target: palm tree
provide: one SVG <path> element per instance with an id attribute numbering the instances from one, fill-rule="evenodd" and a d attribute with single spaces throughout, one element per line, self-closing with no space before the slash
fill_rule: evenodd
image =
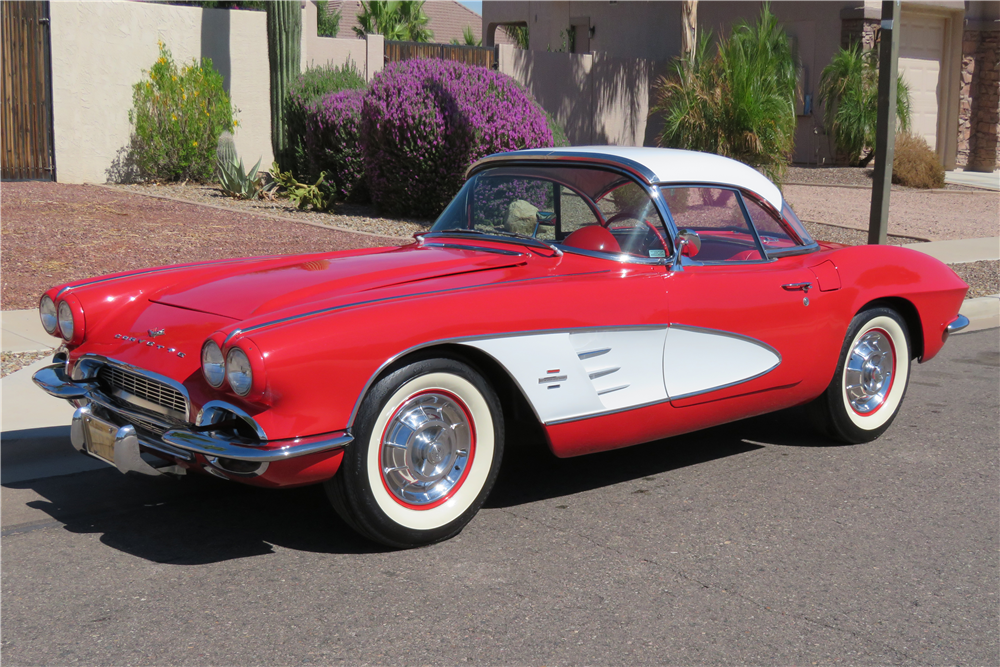
<path id="1" fill-rule="evenodd" d="M 847 49 L 842 49 L 822 72 L 819 90 L 819 96 L 825 107 L 825 124 L 828 132 L 833 134 L 837 149 L 846 156 L 850 163 L 865 167 L 874 156 L 878 85 L 878 56 L 874 48 L 865 52 L 859 43 Z M 900 74 L 897 83 L 897 120 L 902 130 L 908 130 L 910 121 L 910 99 L 908 87 Z"/>
<path id="2" fill-rule="evenodd" d="M 387 40 L 425 42 L 433 38 L 433 32 L 426 28 L 429 19 L 423 10 L 424 0 L 361 0 L 362 11 L 357 15 L 359 26 L 353 28 L 359 37 L 369 34 L 382 34 Z"/>
<path id="3" fill-rule="evenodd" d="M 456 37 L 451 40 L 451 44 L 455 45 L 474 46 L 482 46 L 482 40 L 476 38 L 470 25 L 463 28 L 463 34 L 464 42 L 460 42 Z"/>
<path id="4" fill-rule="evenodd" d="M 433 32 L 426 27 L 430 20 L 423 10 L 424 0 L 400 0 L 399 5 L 399 19 L 404 28 L 406 41 L 421 42 L 430 42 L 433 38 Z"/>

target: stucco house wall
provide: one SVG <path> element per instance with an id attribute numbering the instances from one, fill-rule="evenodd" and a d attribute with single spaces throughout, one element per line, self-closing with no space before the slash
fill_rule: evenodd
<path id="1" fill-rule="evenodd" d="M 923 72 L 924 88 L 922 94 L 932 116 L 929 138 L 947 169 L 966 163 L 975 166 L 981 163 L 969 159 L 970 154 L 991 154 L 997 150 L 994 94 L 996 61 L 993 32 L 1000 23 L 992 19 L 999 3 L 935 0 L 902 3 L 903 24 L 934 23 L 938 40 L 934 63 L 920 62 L 926 50 L 913 33 L 903 35 L 901 71 Z M 519 24 L 528 26 L 530 52 L 559 50 L 567 27 L 587 27 L 586 52 L 577 45 L 576 51 L 615 58 L 641 59 L 650 75 L 650 86 L 680 52 L 680 2 L 557 2 L 486 0 L 483 6 L 484 43 L 490 44 L 502 24 Z M 857 2 L 774 2 L 769 6 L 794 42 L 802 64 L 794 162 L 806 164 L 827 164 L 834 160 L 833 142 L 824 129 L 823 108 L 817 97 L 820 76 L 839 48 L 857 39 L 872 47 L 881 17 L 881 3 L 876 0 Z M 715 36 L 727 33 L 735 19 L 753 20 L 760 12 L 763 2 L 698 2 L 699 31 L 711 30 Z M 545 108 L 569 118 L 565 102 L 579 96 L 578 82 L 566 81 L 565 98 L 559 98 L 558 80 L 539 87 L 549 101 L 558 98 L 556 109 Z M 653 106 L 652 90 L 636 88 L 632 108 Z M 655 143 L 657 118 L 648 119 L 646 130 L 639 134 L 647 145 Z M 936 87 L 926 72 L 938 72 Z M 601 87 L 593 84 L 593 96 L 601 97 Z M 597 128 L 603 121 L 599 115 L 590 123 Z M 961 110 L 965 136 L 964 141 L 959 128 Z"/>
<path id="2" fill-rule="evenodd" d="M 57 180 L 68 183 L 105 182 L 111 175 L 112 163 L 123 155 L 131 134 L 128 112 L 132 107 L 132 87 L 158 57 L 158 40 L 163 40 L 178 64 L 208 56 L 222 75 L 232 100 L 239 110 L 235 139 L 238 152 L 252 163 L 260 156 L 264 165 L 271 162 L 267 61 L 265 19 L 263 12 L 215 10 L 147 3 L 117 2 L 51 2 L 53 126 Z"/>

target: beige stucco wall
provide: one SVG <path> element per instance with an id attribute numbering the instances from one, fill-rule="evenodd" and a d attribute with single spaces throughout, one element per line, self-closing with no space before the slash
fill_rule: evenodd
<path id="1" fill-rule="evenodd" d="M 263 165 L 271 164 L 269 86 L 264 12 L 216 10 L 138 2 L 55 2 L 51 3 L 53 116 L 57 181 L 69 183 L 107 182 L 112 162 L 129 143 L 130 131 L 128 112 L 132 105 L 132 87 L 158 57 L 158 39 L 165 43 L 178 63 L 188 62 L 194 58 L 209 57 L 223 75 L 232 100 L 239 110 L 236 143 L 239 154 L 252 164 L 261 156 Z"/>
<path id="2" fill-rule="evenodd" d="M 302 68 L 322 66 L 338 67 L 350 62 L 356 67 L 357 71 L 369 81 L 384 66 L 384 37 L 380 35 L 369 35 L 364 39 L 355 38 L 353 34 L 341 32 L 345 36 L 336 38 L 317 36 L 317 6 L 315 0 L 308 0 L 303 7 Z"/>
<path id="3" fill-rule="evenodd" d="M 591 140 L 598 143 L 625 143 L 629 134 L 621 129 L 639 110 L 654 105 L 648 90 L 643 88 L 638 71 L 644 68 L 651 82 L 680 53 L 680 3 L 625 1 L 614 3 L 570 1 L 559 2 L 502 0 L 486 0 L 483 4 L 484 43 L 490 44 L 491 33 L 504 23 L 519 23 L 529 26 L 530 51 L 537 54 L 562 47 L 560 32 L 586 19 L 594 34 L 587 43 L 592 54 L 591 67 L 595 72 L 600 58 L 633 60 L 644 67 L 632 69 L 632 95 L 623 95 L 619 80 L 612 76 L 613 93 L 604 92 L 604 83 L 591 84 L 592 95 L 609 103 L 584 105 L 579 82 L 571 77 L 562 79 L 522 65 L 510 73 L 526 83 L 546 109 L 578 131 L 589 124 L 579 116 L 590 114 Z M 834 146 L 824 127 L 822 106 L 817 96 L 821 73 L 841 47 L 842 18 L 880 18 L 882 5 L 878 0 L 825 2 L 771 2 L 772 11 L 794 41 L 801 60 L 801 99 L 793 160 L 798 163 L 830 164 L 834 156 Z M 903 14 L 933 13 L 947 18 L 945 53 L 939 90 L 938 147 L 943 164 L 953 168 L 957 151 L 958 105 L 962 13 L 977 17 L 989 3 L 971 2 L 968 9 L 961 0 L 931 0 L 902 3 Z M 698 2 L 699 31 L 711 30 L 715 36 L 728 32 L 733 22 L 741 18 L 752 22 L 760 13 L 763 2 Z M 656 117 L 647 120 L 645 132 L 630 133 L 636 144 L 654 145 L 659 122 Z M 805 113 L 805 95 L 811 97 L 811 113 Z M 517 55 L 517 62 L 528 62 L 529 56 Z M 525 82 L 528 76 L 538 79 L 538 83 Z"/>

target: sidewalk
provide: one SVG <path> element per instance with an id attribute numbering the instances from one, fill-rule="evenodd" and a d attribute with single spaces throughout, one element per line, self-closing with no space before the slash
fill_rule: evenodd
<path id="1" fill-rule="evenodd" d="M 69 443 L 69 427 L 74 409 L 65 401 L 50 397 L 35 386 L 31 378 L 35 372 L 51 362 L 46 358 L 0 379 L 0 395 L 2 399 L 2 421 L 0 425 L 0 483 L 5 485 L 42 477 L 72 474 L 107 467 L 106 463 L 78 454 Z M 1 345 L 4 352 L 29 352 L 50 350 L 60 346 L 61 340 L 47 335 L 42 329 L 36 309 L 0 312 Z M 911 244 L 907 246 L 935 257 L 948 264 L 1000 259 L 1000 237 Z M 972 322 L 966 331 L 976 331 L 1000 326 L 1000 295 L 966 300 L 960 312 Z"/>
<path id="2" fill-rule="evenodd" d="M 1000 191 L 1000 172 L 947 171 L 945 174 L 945 182 L 953 184 L 963 185 L 996 191 Z"/>

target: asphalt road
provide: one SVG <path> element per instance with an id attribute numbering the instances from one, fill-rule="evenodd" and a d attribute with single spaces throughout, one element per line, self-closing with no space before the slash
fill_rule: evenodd
<path id="1" fill-rule="evenodd" d="M 563 461 L 530 449 L 510 456 L 488 505 L 462 534 L 449 542 L 413 551 L 387 552 L 352 535 L 327 506 L 319 490 L 262 491 L 211 480 L 134 482 L 110 469 L 12 484 L 2 489 L 2 658 L 5 665 L 412 664 L 837 664 L 996 665 L 1000 660 L 998 537 L 1000 533 L 1000 367 L 998 331 L 956 335 L 937 359 L 915 367 L 903 411 L 885 437 L 864 446 L 833 446 L 812 434 L 800 413 L 792 411 L 602 455 Z"/>

